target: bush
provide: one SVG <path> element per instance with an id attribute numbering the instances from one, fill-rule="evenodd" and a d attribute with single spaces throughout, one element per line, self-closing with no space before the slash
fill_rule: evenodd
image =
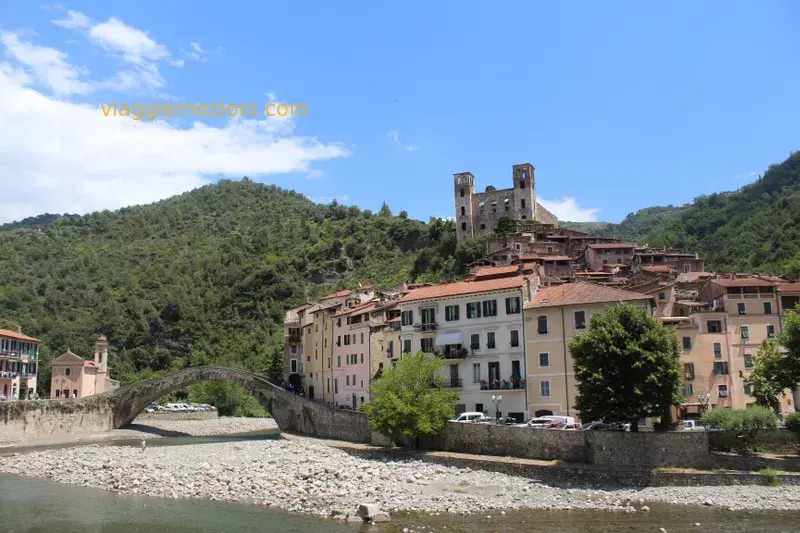
<path id="1" fill-rule="evenodd" d="M 785 417 L 784 421 L 786 428 L 799 435 L 800 435 L 800 412 L 792 413 Z"/>
<path id="2" fill-rule="evenodd" d="M 713 409 L 703 414 L 700 421 L 707 427 L 713 427 L 725 430 L 734 431 L 740 433 L 746 433 L 762 429 L 776 429 L 778 420 L 777 416 L 771 409 L 760 406 L 753 406 L 742 410 L 737 410 L 725 408 L 721 408 Z"/>

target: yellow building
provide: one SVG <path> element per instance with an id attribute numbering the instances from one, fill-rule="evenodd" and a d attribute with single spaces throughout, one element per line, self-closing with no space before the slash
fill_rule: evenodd
<path id="1" fill-rule="evenodd" d="M 539 288 L 531 301 L 524 306 L 524 330 L 527 377 L 527 392 L 530 416 L 557 415 L 574 416 L 577 420 L 580 416 L 575 407 L 577 392 L 572 359 L 568 346 L 574 335 L 588 330 L 591 314 L 603 310 L 608 306 L 621 302 L 626 302 L 644 307 L 650 312 L 655 304 L 652 296 L 588 283 L 578 282 Z"/>

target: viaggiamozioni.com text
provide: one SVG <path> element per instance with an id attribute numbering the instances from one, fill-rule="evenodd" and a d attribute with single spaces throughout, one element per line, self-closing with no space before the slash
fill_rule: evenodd
<path id="1" fill-rule="evenodd" d="M 159 117 L 237 117 L 254 118 L 260 115 L 257 102 L 247 103 L 227 103 L 223 100 L 219 102 L 194 104 L 188 103 L 136 103 L 132 104 L 115 102 L 108 104 L 100 104 L 101 112 L 107 117 L 128 117 L 137 120 L 145 120 L 152 121 Z M 308 115 L 308 104 L 290 104 L 270 102 L 263 106 L 263 114 L 269 117 L 292 117 Z"/>

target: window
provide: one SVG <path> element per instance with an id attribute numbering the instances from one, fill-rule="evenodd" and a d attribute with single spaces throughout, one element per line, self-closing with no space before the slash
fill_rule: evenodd
<path id="1" fill-rule="evenodd" d="M 466 222 L 462 222 L 461 227 L 462 231 L 466 231 L 467 229 L 467 224 Z"/>
<path id="2" fill-rule="evenodd" d="M 290 362 L 290 372 L 293 373 L 297 373 L 297 359 L 291 359 Z"/>
<path id="3" fill-rule="evenodd" d="M 485 214 L 484 213 L 485 202 L 482 201 L 478 204 L 480 216 L 481 215 Z"/>
<path id="4" fill-rule="evenodd" d="M 524 209 L 526 208 L 526 203 L 525 199 L 521 199 L 521 208 Z"/>
<path id="5" fill-rule="evenodd" d="M 495 342 L 495 333 L 493 332 L 487 332 L 487 349 L 493 349 L 496 347 Z"/>
<path id="6" fill-rule="evenodd" d="M 575 325 L 575 329 L 586 329 L 586 315 L 585 311 L 575 311 L 574 314 Z"/>
<path id="7" fill-rule="evenodd" d="M 688 398 L 691 398 L 693 394 L 693 385 L 691 384 L 686 384 L 683 389 L 683 395 Z"/>
<path id="8" fill-rule="evenodd" d="M 505 199 L 504 202 L 504 210 L 507 212 L 509 212 L 511 208 L 509 199 Z"/>
<path id="9" fill-rule="evenodd" d="M 745 303 L 741 302 L 739 302 L 738 304 L 737 302 L 738 314 L 741 315 L 746 315 L 746 308 Z"/>
<path id="10" fill-rule="evenodd" d="M 752 395 L 752 385 L 748 383 L 747 383 L 745 384 L 744 385 L 744 394 L 750 396 Z"/>
<path id="11" fill-rule="evenodd" d="M 411 351 L 411 339 L 405 339 L 403 342 L 403 353 L 410 353 Z"/>
<path id="12" fill-rule="evenodd" d="M 691 338 L 689 337 L 684 337 L 682 338 L 683 348 L 685 350 L 690 350 L 691 348 Z"/>
<path id="13" fill-rule="evenodd" d="M 484 317 L 492 317 L 497 315 L 497 300 L 488 300 L 482 302 L 482 306 L 483 312 Z"/>
<path id="14" fill-rule="evenodd" d="M 340 368 L 341 366 L 341 355 L 337 356 L 337 368 Z"/>
<path id="15" fill-rule="evenodd" d="M 658 297 L 659 301 L 664 301 L 666 300 L 666 296 L 665 292 L 661 291 L 663 292 L 659 292 Z"/>
<path id="16" fill-rule="evenodd" d="M 540 396 L 543 397 L 550 397 L 550 381 L 548 380 L 543 380 L 541 381 L 540 382 Z"/>
<path id="17" fill-rule="evenodd" d="M 475 406 L 475 411 L 478 412 L 483 413 L 483 404 L 481 403 L 476 403 Z"/>
<path id="18" fill-rule="evenodd" d="M 713 343 L 714 357 L 716 359 L 722 359 L 721 343 L 715 343 L 717 342 Z"/>
<path id="19" fill-rule="evenodd" d="M 363 344 L 364 342 L 364 333 L 362 333 L 364 332 L 360 333 L 360 343 Z"/>
<path id="20" fill-rule="evenodd" d="M 450 305 L 445 307 L 445 317 L 446 321 L 456 321 L 460 319 L 459 315 L 460 305 Z"/>
<path id="21" fill-rule="evenodd" d="M 480 363 L 473 363 L 472 367 L 473 371 L 473 383 L 479 383 L 480 381 Z"/>
<path id="22" fill-rule="evenodd" d="M 318 359 L 318 350 L 316 347 L 314 352 L 315 354 L 315 360 Z"/>
<path id="23" fill-rule="evenodd" d="M 773 314 L 772 313 L 772 303 L 768 301 L 764 302 L 763 301 L 764 313 L 764 314 L 769 315 Z"/>
<path id="24" fill-rule="evenodd" d="M 364 362 L 364 355 L 365 354 L 361 353 L 360 358 L 360 363 L 363 364 Z"/>
<path id="25" fill-rule="evenodd" d="M 428 324 L 435 323 L 435 308 L 426 308 L 421 310 L 421 322 L 424 324 Z"/>
<path id="26" fill-rule="evenodd" d="M 718 396 L 721 398 L 727 398 L 728 396 L 728 389 L 727 385 L 718 385 Z"/>
<path id="27" fill-rule="evenodd" d="M 464 197 L 465 195 L 465 190 L 466 189 L 462 188 L 460 190 L 460 197 Z"/>
<path id="28" fill-rule="evenodd" d="M 486 229 L 486 225 L 487 224 L 483 223 L 479 225 L 481 230 L 485 230 Z"/>
<path id="29" fill-rule="evenodd" d="M 466 212 L 466 210 L 465 206 L 461 206 L 460 211 L 461 209 L 461 215 L 464 216 L 465 216 Z"/>
<path id="30" fill-rule="evenodd" d="M 393 341 L 391 340 L 388 341 L 387 349 L 387 353 L 389 358 L 393 358 Z"/>
<path id="31" fill-rule="evenodd" d="M 519 331 L 517 330 L 511 330 L 510 333 L 510 346 L 513 347 L 519 347 Z"/>
<path id="32" fill-rule="evenodd" d="M 539 316 L 537 320 L 537 330 L 538 334 L 547 334 L 548 331 L 547 316 Z"/>
<path id="33" fill-rule="evenodd" d="M 539 353 L 539 367 L 549 367 L 549 353 Z"/>
<path id="34" fill-rule="evenodd" d="M 707 321 L 707 329 L 708 333 L 720 333 L 722 332 L 721 321 L 717 320 L 711 320 Z"/>
<path id="35" fill-rule="evenodd" d="M 744 339 L 748 339 L 750 338 L 749 333 L 749 326 L 747 325 L 742 325 L 740 328 L 741 334 L 741 338 Z"/>
<path id="36" fill-rule="evenodd" d="M 747 368 L 753 368 L 753 359 L 751 354 L 744 354 L 744 367 Z"/>
<path id="37" fill-rule="evenodd" d="M 341 346 L 341 335 L 337 335 L 336 346 Z"/>
<path id="38" fill-rule="evenodd" d="M 327 378 L 327 392 L 330 393 L 331 391 L 331 377 Z"/>
<path id="39" fill-rule="evenodd" d="M 480 302 L 472 302 L 467 304 L 467 319 L 477 318 L 481 318 L 481 307 Z"/>
<path id="40" fill-rule="evenodd" d="M 327 348 L 327 338 L 322 339 L 324 340 L 323 346 L 325 347 L 323 348 Z"/>
<path id="41" fill-rule="evenodd" d="M 525 180 L 523 179 L 524 180 L 520 180 L 519 184 L 519 188 L 522 189 L 526 188 L 525 187 Z"/>
<path id="42" fill-rule="evenodd" d="M 497 202 L 492 202 L 491 205 L 491 211 L 492 213 L 496 213 L 497 211 Z"/>
<path id="43" fill-rule="evenodd" d="M 410 325 L 412 325 L 413 321 L 413 311 L 403 311 L 401 314 L 401 325 L 405 326 Z"/>
<path id="44" fill-rule="evenodd" d="M 315 324 L 315 332 L 318 332 L 318 324 Z"/>
<path id="45" fill-rule="evenodd" d="M 350 384 L 350 375 L 348 374 L 346 374 L 346 386 L 349 386 Z"/>
<path id="46" fill-rule="evenodd" d="M 476 350 L 480 348 L 479 334 L 472 334 L 471 337 L 470 343 L 470 347 L 472 350 Z"/>
<path id="47" fill-rule="evenodd" d="M 775 326 L 773 325 L 767 325 L 767 337 L 770 338 L 775 338 Z"/>
<path id="48" fill-rule="evenodd" d="M 506 314 L 520 314 L 520 297 L 511 297 L 505 299 L 506 310 Z"/>
<path id="49" fill-rule="evenodd" d="M 290 353 L 293 355 L 297 353 L 297 346 L 295 345 L 291 345 L 290 349 Z"/>
<path id="50" fill-rule="evenodd" d="M 715 375 L 729 375 L 728 362 L 723 362 L 715 361 L 713 366 L 713 370 Z"/>
<path id="51" fill-rule="evenodd" d="M 348 334 L 347 333 L 344 337 L 344 345 L 350 345 L 350 335 Z"/>
<path id="52" fill-rule="evenodd" d="M 421 350 L 425 353 L 433 353 L 433 339 L 431 338 L 423 338 L 420 342 L 421 346 Z"/>

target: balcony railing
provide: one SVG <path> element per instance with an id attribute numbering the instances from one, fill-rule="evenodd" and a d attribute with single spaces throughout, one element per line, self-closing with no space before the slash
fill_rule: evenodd
<path id="1" fill-rule="evenodd" d="M 690 372 L 686 372 L 688 373 L 685 373 L 685 379 L 690 380 L 696 379 L 695 378 L 695 374 Z"/>
<path id="2" fill-rule="evenodd" d="M 442 355 L 446 359 L 464 359 L 468 356 L 469 352 L 466 348 L 460 348 L 458 349 L 446 350 L 442 352 L 436 352 L 437 355 Z"/>
<path id="3" fill-rule="evenodd" d="M 420 332 L 434 331 L 437 329 L 437 325 L 434 321 L 429 323 L 418 323 L 413 326 L 415 331 Z"/>
<path id="4" fill-rule="evenodd" d="M 7 371 L 4 371 L 0 372 L 0 378 L 9 378 L 13 379 L 19 377 L 19 372 Z"/>
<path id="5" fill-rule="evenodd" d="M 481 380 L 481 390 L 518 390 L 526 388 L 526 380 L 522 379 L 514 379 L 512 380 L 493 380 L 489 381 Z"/>
<path id="6" fill-rule="evenodd" d="M 292 343 L 298 343 L 302 342 L 302 337 L 301 335 L 289 334 L 290 335 L 286 335 L 286 338 L 287 342 Z"/>
<path id="7" fill-rule="evenodd" d="M 438 386 L 444 388 L 461 388 L 463 385 L 463 378 L 447 378 L 438 382 L 432 383 L 432 386 Z"/>
<path id="8" fill-rule="evenodd" d="M 36 374 L 34 373 L 25 371 L 20 374 L 22 378 L 32 378 L 36 377 Z"/>

